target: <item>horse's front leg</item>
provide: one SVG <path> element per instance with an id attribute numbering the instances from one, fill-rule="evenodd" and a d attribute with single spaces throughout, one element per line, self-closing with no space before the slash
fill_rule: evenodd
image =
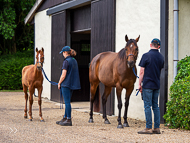
<path id="1" fill-rule="evenodd" d="M 44 122 L 44 120 L 42 116 L 41 105 L 42 104 L 41 95 L 42 94 L 43 86 L 42 86 L 38 88 L 38 99 L 39 111 L 40 121 L 43 122 Z"/>
<path id="2" fill-rule="evenodd" d="M 118 117 L 117 121 L 118 119 L 118 124 L 117 128 L 123 128 L 123 126 L 121 122 L 121 110 L 122 106 L 121 93 L 123 88 L 119 86 L 116 86 L 116 90 L 118 102 L 118 108 L 119 112 Z"/>
<path id="3" fill-rule="evenodd" d="M 29 95 L 30 93 L 29 100 L 29 121 L 32 121 L 32 109 L 33 101 L 34 87 L 30 86 L 29 89 Z"/>
<path id="4" fill-rule="evenodd" d="M 132 87 L 126 90 L 125 104 L 124 118 L 123 116 L 124 120 L 124 122 L 123 126 L 125 127 L 129 127 L 127 119 L 127 115 L 129 103 L 130 96 L 134 88 L 134 86 L 132 86 Z"/>
<path id="5" fill-rule="evenodd" d="M 25 94 L 25 106 L 24 113 L 25 111 L 24 116 L 24 118 L 27 118 L 27 104 L 28 98 L 27 89 L 27 85 L 26 87 L 23 83 L 23 90 Z"/>
<path id="6" fill-rule="evenodd" d="M 106 110 L 106 105 L 107 99 L 110 93 L 111 93 L 112 87 L 109 87 L 105 86 L 104 94 L 103 94 L 102 98 L 103 112 L 103 118 L 105 119 L 104 123 L 106 124 L 110 124 L 109 120 L 107 119 Z"/>

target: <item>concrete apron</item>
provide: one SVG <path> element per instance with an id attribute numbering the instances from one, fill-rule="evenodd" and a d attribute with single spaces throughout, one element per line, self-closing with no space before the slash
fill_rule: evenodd
<path id="1" fill-rule="evenodd" d="M 89 113 L 90 111 L 90 102 L 71 102 L 72 111 L 73 110 L 75 110 L 81 112 Z M 54 104 L 55 104 L 55 105 L 60 107 L 60 103 L 52 101 L 51 101 L 47 99 L 42 98 L 42 100 L 46 102 L 50 102 Z M 101 113 L 95 112 L 92 113 L 94 114 L 101 115 Z M 65 108 L 65 104 L 63 104 L 63 108 Z M 62 107 L 62 104 L 61 105 Z"/>

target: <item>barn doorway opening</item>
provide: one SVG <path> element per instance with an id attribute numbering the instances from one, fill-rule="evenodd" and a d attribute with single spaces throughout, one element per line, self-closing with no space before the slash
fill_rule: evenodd
<path id="1" fill-rule="evenodd" d="M 81 88 L 80 90 L 73 91 L 73 96 L 72 94 L 71 102 L 86 101 L 90 101 L 90 90 L 89 75 L 89 71 L 90 55 L 90 51 L 91 47 L 90 42 L 91 37 L 90 30 L 86 31 L 76 32 L 71 33 L 71 48 L 75 50 L 77 53 L 76 57 L 75 57 L 78 63 Z"/>

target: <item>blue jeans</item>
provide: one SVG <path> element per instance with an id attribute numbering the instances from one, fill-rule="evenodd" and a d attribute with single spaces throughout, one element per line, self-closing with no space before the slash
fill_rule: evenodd
<path id="1" fill-rule="evenodd" d="M 71 107 L 70 100 L 71 102 L 72 93 L 73 91 L 69 88 L 65 87 L 61 87 L 62 93 L 64 99 L 65 105 L 65 111 L 64 118 L 68 117 L 67 118 L 67 119 L 71 119 Z"/>
<path id="2" fill-rule="evenodd" d="M 146 120 L 146 128 L 152 128 L 152 115 L 151 107 L 152 105 L 152 109 L 154 114 L 154 128 L 159 128 L 160 126 L 160 111 L 158 105 L 158 98 L 160 90 L 158 89 L 144 89 L 143 87 L 143 94 L 144 108 Z"/>

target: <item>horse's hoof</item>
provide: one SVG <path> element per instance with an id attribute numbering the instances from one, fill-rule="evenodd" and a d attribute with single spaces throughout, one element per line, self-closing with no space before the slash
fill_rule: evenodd
<path id="1" fill-rule="evenodd" d="M 117 128 L 123 128 L 123 127 L 122 123 L 121 125 L 118 125 Z"/>
<path id="2" fill-rule="evenodd" d="M 29 121 L 32 121 L 32 119 L 29 119 Z"/>
<path id="3" fill-rule="evenodd" d="M 112 124 L 108 121 L 110 120 L 105 120 L 104 123 L 107 124 Z"/>
<path id="4" fill-rule="evenodd" d="M 44 119 L 42 120 L 39 121 L 41 122 L 45 122 Z"/>
<path id="5" fill-rule="evenodd" d="M 90 123 L 94 123 L 93 119 L 89 119 L 88 123 L 89 122 Z"/>
<path id="6" fill-rule="evenodd" d="M 125 127 L 129 127 L 128 123 L 123 123 L 124 128 Z"/>
<path id="7" fill-rule="evenodd" d="M 25 120 L 27 117 L 28 116 L 24 116 Z"/>

